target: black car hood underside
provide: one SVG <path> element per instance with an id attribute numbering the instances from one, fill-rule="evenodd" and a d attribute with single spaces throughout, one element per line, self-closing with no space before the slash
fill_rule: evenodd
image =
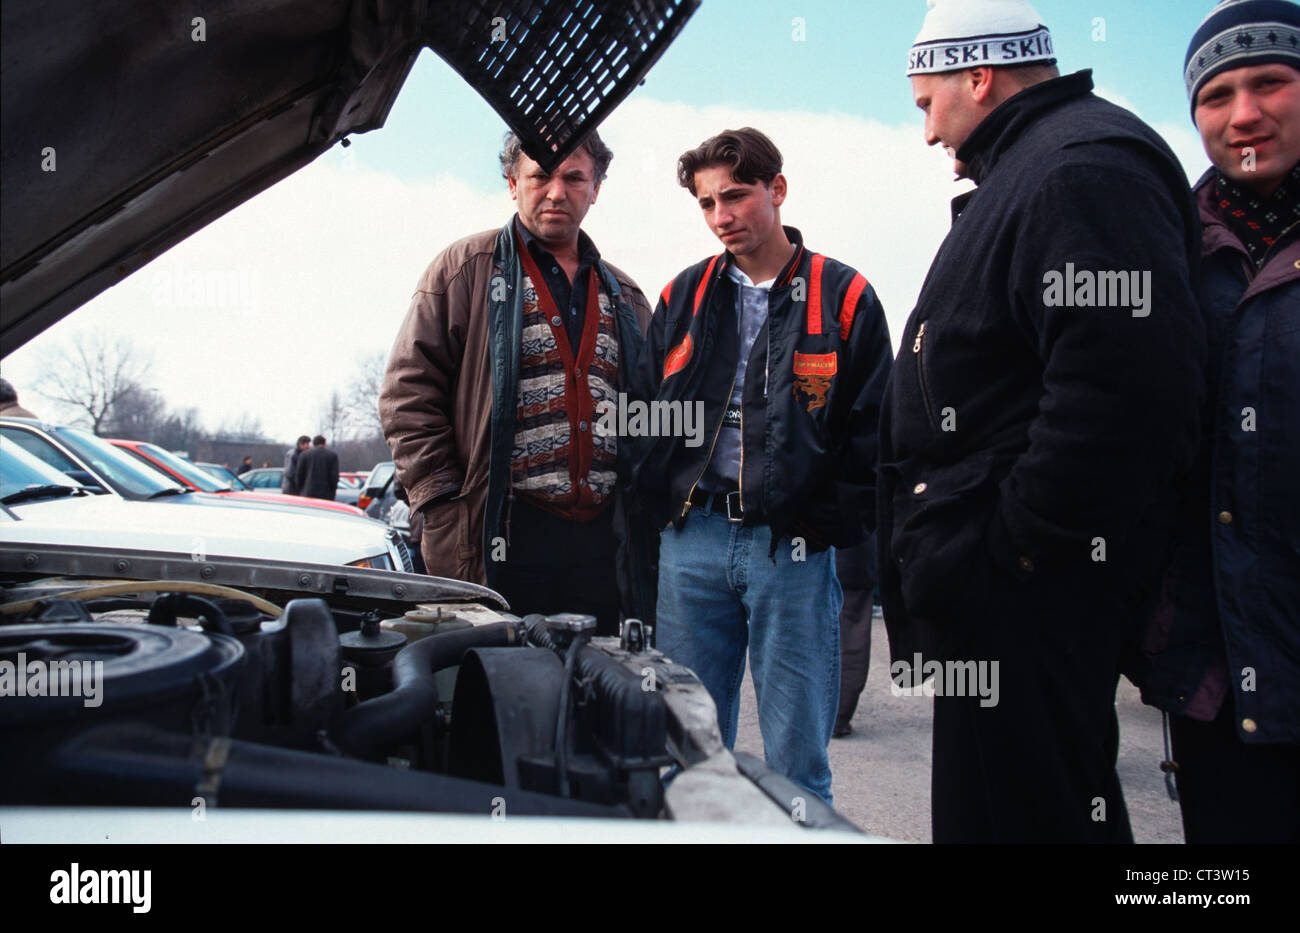
<path id="1" fill-rule="evenodd" d="M 421 48 L 429 47 L 451 63 L 521 137 L 529 154 L 546 166 L 558 165 L 638 83 L 697 6 L 699 0 L 444 0 L 6 0 L 0 8 L 0 337 L 5 355 L 194 232 L 304 165 L 349 134 L 380 128 Z"/>

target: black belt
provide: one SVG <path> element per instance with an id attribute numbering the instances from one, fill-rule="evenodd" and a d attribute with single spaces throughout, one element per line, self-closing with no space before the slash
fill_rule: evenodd
<path id="1" fill-rule="evenodd" d="M 725 514 L 729 522 L 753 525 L 762 524 L 766 521 L 758 509 L 741 509 L 741 499 L 739 490 L 727 492 L 710 492 L 697 487 L 690 496 L 691 508 L 707 508 L 712 512 Z"/>

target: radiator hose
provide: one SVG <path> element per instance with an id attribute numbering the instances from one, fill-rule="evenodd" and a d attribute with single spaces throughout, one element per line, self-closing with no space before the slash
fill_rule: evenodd
<path id="1" fill-rule="evenodd" d="M 344 753 L 373 760 L 385 749 L 411 735 L 435 715 L 439 697 L 435 677 L 438 671 L 459 664 L 466 652 L 472 648 L 508 646 L 519 643 L 518 633 L 512 623 L 500 622 L 432 635 L 410 644 L 399 652 L 393 662 L 394 689 L 388 693 L 366 701 L 345 712 L 332 739 Z"/>

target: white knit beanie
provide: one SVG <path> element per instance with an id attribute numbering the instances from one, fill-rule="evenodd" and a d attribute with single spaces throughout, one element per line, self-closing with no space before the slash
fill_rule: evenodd
<path id="1" fill-rule="evenodd" d="M 984 66 L 1006 66 L 1033 63 L 1051 64 L 1056 62 L 1050 32 L 1028 0 L 928 0 L 929 12 L 909 54 L 907 75 L 938 73 Z"/>

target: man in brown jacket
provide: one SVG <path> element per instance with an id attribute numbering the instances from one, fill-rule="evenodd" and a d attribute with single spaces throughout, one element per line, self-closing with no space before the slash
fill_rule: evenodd
<path id="1" fill-rule="evenodd" d="M 596 429 L 600 414 L 618 405 L 651 315 L 645 297 L 631 278 L 605 262 L 579 226 L 597 195 L 612 154 L 595 132 L 554 173 L 546 173 L 508 134 L 500 164 L 519 212 L 502 229 L 469 236 L 449 246 L 427 268 L 394 344 L 378 403 L 385 434 L 412 508 L 425 516 L 422 554 L 430 574 L 487 584 L 505 595 L 515 613 L 573 611 L 596 615 L 602 634 L 616 631 L 619 613 L 647 616 L 653 608 L 653 574 L 644 536 L 628 534 L 630 515 L 620 480 L 619 438 Z"/>

